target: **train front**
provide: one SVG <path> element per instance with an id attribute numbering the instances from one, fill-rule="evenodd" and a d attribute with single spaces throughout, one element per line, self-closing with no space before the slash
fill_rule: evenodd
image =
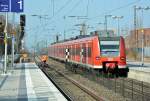
<path id="1" fill-rule="evenodd" d="M 99 38 L 100 48 L 101 64 L 103 68 L 103 71 L 106 73 L 111 73 L 116 74 L 121 76 L 122 75 L 127 76 L 128 72 L 128 68 L 126 64 L 126 60 L 125 45 L 123 37 L 102 37 L 104 38 Z"/>

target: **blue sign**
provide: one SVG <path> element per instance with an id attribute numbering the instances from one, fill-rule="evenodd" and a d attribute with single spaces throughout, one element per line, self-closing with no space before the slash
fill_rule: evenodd
<path id="1" fill-rule="evenodd" d="M 10 0 L 0 0 L 0 12 L 9 12 L 10 11 L 10 7 L 9 6 Z"/>
<path id="2" fill-rule="evenodd" d="M 24 4 L 23 6 L 24 2 L 23 0 L 11 0 L 11 12 L 23 12 L 23 10 Z"/>

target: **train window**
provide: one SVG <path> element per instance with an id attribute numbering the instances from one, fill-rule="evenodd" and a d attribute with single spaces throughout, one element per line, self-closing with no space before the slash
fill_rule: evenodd
<path id="1" fill-rule="evenodd" d="M 86 57 L 86 47 L 83 47 L 83 52 L 82 53 L 83 57 Z"/>
<path id="2" fill-rule="evenodd" d="M 76 48 L 76 55 L 80 55 L 80 48 Z"/>
<path id="3" fill-rule="evenodd" d="M 91 57 L 91 47 L 88 47 L 88 57 Z"/>
<path id="4" fill-rule="evenodd" d="M 69 55 L 72 55 L 72 50 L 70 46 L 69 51 Z"/>
<path id="5" fill-rule="evenodd" d="M 75 55 L 75 49 L 73 47 L 72 51 L 72 55 Z"/>
<path id="6" fill-rule="evenodd" d="M 101 55 L 104 56 L 118 56 L 119 54 L 119 40 L 114 40 L 112 41 L 107 40 L 103 41 L 100 41 L 100 47 Z"/>
<path id="7" fill-rule="evenodd" d="M 101 45 L 101 49 L 119 49 L 119 45 Z"/>
<path id="8" fill-rule="evenodd" d="M 69 46 L 68 51 L 70 56 L 72 53 L 71 52 L 71 48 Z"/>

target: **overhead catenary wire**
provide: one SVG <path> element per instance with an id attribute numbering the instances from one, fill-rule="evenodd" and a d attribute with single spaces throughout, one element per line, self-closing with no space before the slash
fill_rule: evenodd
<path id="1" fill-rule="evenodd" d="M 82 0 L 78 0 L 75 4 L 76 5 L 72 6 L 72 8 L 65 14 L 63 15 L 65 16 L 72 12 L 74 9 L 78 7 Z"/>
<path id="2" fill-rule="evenodd" d="M 65 5 L 60 8 L 55 14 L 55 15 L 49 18 L 47 18 L 49 21 L 52 20 L 51 23 L 53 22 L 53 24 L 56 20 L 53 20 L 63 9 L 68 5 L 72 2 L 70 1 L 74 1 L 72 0 L 68 0 L 65 4 Z M 73 5 L 71 9 L 65 14 L 64 15 L 63 17 L 65 18 L 65 16 L 71 13 L 72 11 L 73 13 L 73 10 L 77 7 L 78 7 L 82 0 L 78 0 L 75 4 L 76 5 Z M 58 21 L 59 20 L 57 20 L 57 21 Z"/>
<path id="3" fill-rule="evenodd" d="M 93 19 L 103 15 L 103 14 L 110 13 L 117 11 L 123 8 L 125 8 L 134 4 L 141 1 L 142 0 L 138 0 L 127 4 L 113 9 L 101 14 L 102 15 L 100 15 L 86 19 L 89 20 L 93 20 Z M 60 12 L 64 10 L 64 8 L 68 7 L 66 6 L 70 4 L 72 0 L 67 0 L 63 6 L 59 8 L 55 14 L 55 15 L 48 19 L 49 20 L 51 20 L 57 16 Z M 69 13 L 73 12 L 73 10 L 77 8 L 81 2 L 83 0 L 78 0 L 72 7 L 65 15 L 65 16 L 71 14 Z M 86 5 L 87 7 L 87 12 L 86 12 L 88 16 L 89 4 L 89 0 L 88 1 Z M 54 23 L 56 21 L 50 21 Z M 58 20 L 57 19 L 57 21 L 58 21 Z M 46 25 L 46 24 L 45 23 L 45 25 Z"/>
<path id="4" fill-rule="evenodd" d="M 104 16 L 105 14 L 115 12 L 121 9 L 128 7 L 137 3 L 141 1 L 142 0 L 136 0 L 138 1 L 131 2 L 125 5 L 112 9 L 106 12 L 102 13 L 101 14 L 87 19 L 86 21 L 90 20 L 94 20 L 96 18 Z M 72 11 L 73 13 L 73 11 L 77 6 L 78 8 L 78 6 L 81 2 L 83 0 L 79 0 L 79 2 L 78 0 L 74 6 L 72 6 L 72 8 L 65 14 L 63 15 L 65 16 L 69 15 Z M 89 6 L 88 8 L 89 4 L 89 0 L 88 0 L 87 7 L 87 15 L 89 15 L 88 12 L 89 10 Z M 58 11 L 58 13 L 59 13 L 59 12 Z M 50 18 L 50 20 L 51 20 L 51 19 Z"/>
<path id="5" fill-rule="evenodd" d="M 59 8 L 56 12 L 54 12 L 52 17 L 48 18 L 47 19 L 51 20 L 57 16 L 66 6 L 67 8 L 67 4 L 68 5 L 73 1 L 71 0 L 67 0 L 63 6 Z M 53 9 L 53 11 L 54 11 L 54 10 Z"/>
<path id="6" fill-rule="evenodd" d="M 106 14 L 110 14 L 117 11 L 130 6 L 135 4 L 141 1 L 142 0 L 136 0 L 138 1 L 131 2 L 125 5 L 112 9 L 106 12 L 102 13 L 99 15 L 89 18 L 88 20 L 92 20 L 98 17 L 103 16 Z"/>

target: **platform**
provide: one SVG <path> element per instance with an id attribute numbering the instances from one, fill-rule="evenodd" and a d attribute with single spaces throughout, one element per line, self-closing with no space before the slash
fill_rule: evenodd
<path id="1" fill-rule="evenodd" d="M 10 74 L 6 75 L 0 75 L 0 101 L 67 101 L 66 99 L 60 92 L 43 73 L 35 64 L 36 63 L 24 63 L 22 64 L 16 64 L 14 71 Z"/>
<path id="2" fill-rule="evenodd" d="M 143 67 L 141 64 L 141 62 L 128 62 L 128 66 L 130 69 L 131 70 L 135 70 L 145 72 L 150 72 L 150 63 L 144 63 Z"/>
<path id="3" fill-rule="evenodd" d="M 144 63 L 144 66 L 141 65 L 141 62 L 128 62 L 129 70 L 128 77 L 134 79 L 141 81 L 145 81 L 144 82 L 150 83 L 150 63 Z"/>

